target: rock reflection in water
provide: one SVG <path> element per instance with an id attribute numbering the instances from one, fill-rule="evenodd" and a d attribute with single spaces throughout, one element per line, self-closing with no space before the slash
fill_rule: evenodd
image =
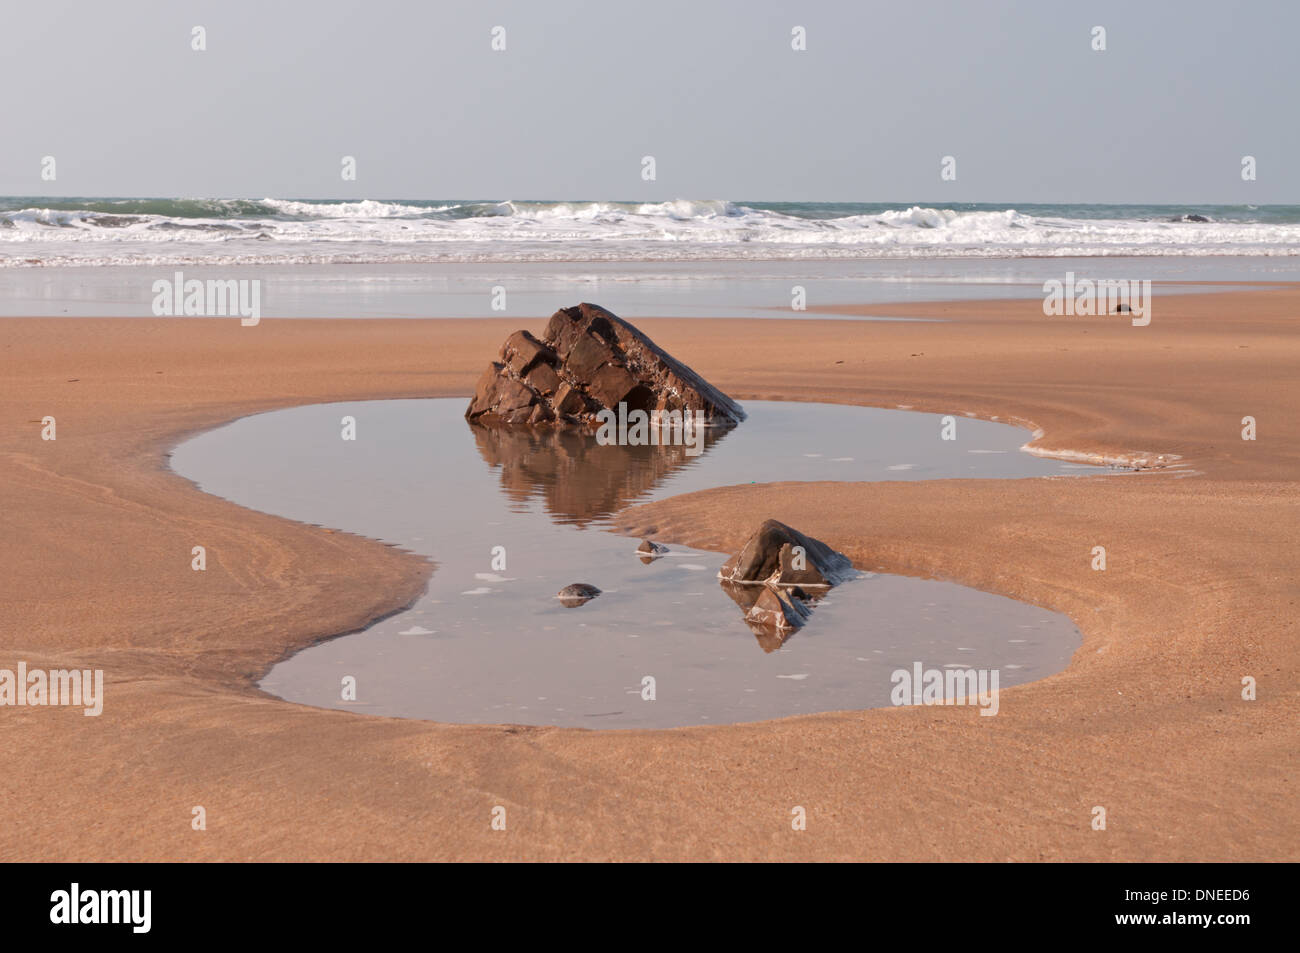
<path id="1" fill-rule="evenodd" d="M 827 592 L 795 587 L 786 592 L 761 584 L 741 584 L 722 579 L 719 586 L 740 608 L 743 620 L 755 636 L 759 645 L 765 653 L 770 653 L 782 647 L 801 627 L 788 628 L 778 625 L 772 613 L 765 614 L 761 620 L 750 613 L 761 597 L 787 596 L 791 604 L 801 610 L 805 621 L 818 602 L 825 596 Z M 788 603 L 786 611 L 792 611 Z"/>
<path id="2" fill-rule="evenodd" d="M 479 453 L 488 465 L 499 470 L 501 484 L 513 506 L 523 510 L 533 498 L 541 501 L 547 513 L 557 522 L 583 526 L 604 519 L 648 493 L 671 474 L 702 459 L 735 425 L 712 425 L 703 429 L 703 449 L 699 455 L 688 454 L 686 445 L 599 445 L 593 435 L 584 432 L 469 423 Z"/>

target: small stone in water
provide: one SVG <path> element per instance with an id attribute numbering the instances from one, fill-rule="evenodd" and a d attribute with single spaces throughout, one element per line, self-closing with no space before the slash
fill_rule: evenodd
<path id="1" fill-rule="evenodd" d="M 667 547 L 648 539 L 643 539 L 637 549 L 638 556 L 643 563 L 648 565 L 657 559 L 669 552 Z"/>
<path id="2" fill-rule="evenodd" d="M 601 594 L 601 590 L 592 585 L 584 583 L 575 583 L 565 587 L 558 592 L 557 596 L 565 607 L 576 607 L 582 605 Z"/>

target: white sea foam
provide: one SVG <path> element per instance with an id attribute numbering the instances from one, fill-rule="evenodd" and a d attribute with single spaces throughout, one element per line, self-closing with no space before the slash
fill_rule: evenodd
<path id="1" fill-rule="evenodd" d="M 417 203 L 386 201 L 309 202 L 269 198 L 258 200 L 87 200 L 88 208 L 22 208 L 0 211 L 0 265 L 49 264 L 317 263 L 356 262 L 757 259 L 882 258 L 1300 255 L 1300 222 L 1222 219 L 1195 223 L 1178 217 L 1078 218 L 1028 214 L 1011 208 L 994 211 L 919 206 L 835 217 L 792 214 L 719 200 L 676 200 L 656 203 L 540 202 Z"/>

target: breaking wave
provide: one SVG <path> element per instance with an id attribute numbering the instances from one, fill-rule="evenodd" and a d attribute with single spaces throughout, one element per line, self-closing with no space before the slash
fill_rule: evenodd
<path id="1" fill-rule="evenodd" d="M 1120 255 L 1300 255 L 1300 208 L 1293 206 L 969 206 L 871 205 L 848 203 L 753 203 L 683 199 L 650 203 L 603 202 L 226 199 L 9 199 L 0 199 L 0 265 L 226 262 L 637 260 L 1101 256 Z"/>

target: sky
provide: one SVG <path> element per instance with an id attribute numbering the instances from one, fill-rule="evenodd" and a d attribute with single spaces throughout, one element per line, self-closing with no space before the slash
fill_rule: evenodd
<path id="1" fill-rule="evenodd" d="M 1065 2 L 1053 0 L 851 0 L 443 2 L 392 0 L 346 2 L 123 0 L 117 3 L 46 1 L 6 5 L 0 122 L 0 195 L 111 196 L 664 200 L 678 198 L 774 201 L 1254 204 L 1300 204 L 1299 3 L 1292 0 Z M 1257 179 L 1242 181 L 1242 156 L 1255 156 Z M 344 155 L 356 158 L 356 180 L 341 177 Z M 42 180 L 44 157 L 55 157 L 56 180 Z M 954 157 L 956 179 L 941 179 L 943 157 Z M 206 50 L 191 49 L 195 26 L 206 31 Z M 792 49 L 793 28 L 806 31 L 806 50 Z M 1096 26 L 1105 27 L 1105 51 L 1093 50 Z M 655 179 L 643 179 L 644 156 L 654 156 Z M 491 49 L 497 26 L 504 27 L 505 50 Z"/>

